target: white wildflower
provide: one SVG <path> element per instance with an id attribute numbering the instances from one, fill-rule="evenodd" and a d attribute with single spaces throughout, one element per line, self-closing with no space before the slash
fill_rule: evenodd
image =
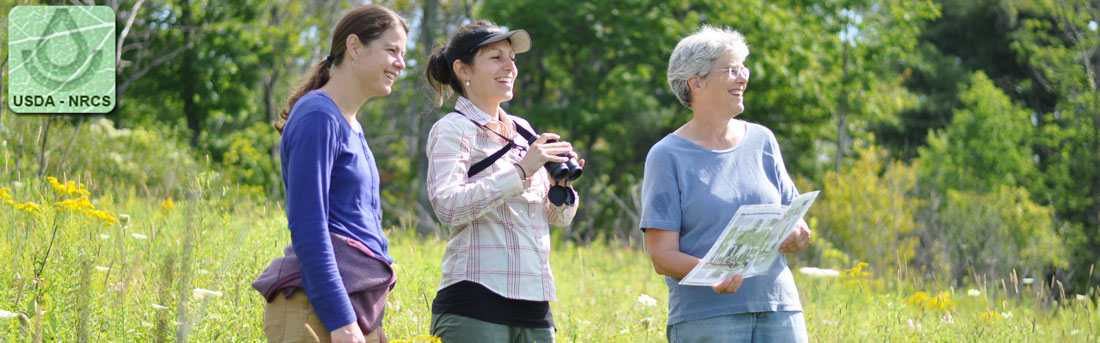
<path id="1" fill-rule="evenodd" d="M 0 319 L 8 319 L 15 318 L 17 317 L 16 313 L 11 312 L 3 310 L 0 310 Z"/>
<path id="2" fill-rule="evenodd" d="M 967 295 L 972 297 L 976 297 L 981 295 L 981 293 L 979 290 L 975 289 L 969 289 L 967 293 Z"/>
<path id="3" fill-rule="evenodd" d="M 201 299 L 210 296 L 216 297 L 220 297 L 224 294 L 222 292 L 204 289 L 199 288 L 195 288 L 193 291 L 193 298 Z"/>
<path id="4" fill-rule="evenodd" d="M 132 233 L 131 235 L 133 238 L 143 240 L 147 239 L 149 238 L 145 235 L 137 233 Z"/>
<path id="5" fill-rule="evenodd" d="M 118 218 L 118 219 L 120 223 L 123 227 L 126 227 L 130 221 L 131 217 L 127 214 L 120 214 Z"/>
<path id="6" fill-rule="evenodd" d="M 152 307 L 157 310 L 164 310 L 168 309 L 168 307 L 161 305 L 157 304 L 153 303 L 155 304 L 151 304 Z"/>
<path id="7" fill-rule="evenodd" d="M 1076 300 L 1080 301 L 1084 301 L 1088 299 L 1086 295 L 1080 294 L 1076 294 L 1075 296 Z"/>
<path id="8" fill-rule="evenodd" d="M 834 277 L 839 276 L 840 272 L 836 270 L 812 267 L 801 267 L 797 270 L 802 274 L 815 277 Z"/>
<path id="9" fill-rule="evenodd" d="M 629 330 L 625 329 L 622 330 L 618 333 L 622 334 L 626 334 Z"/>
<path id="10" fill-rule="evenodd" d="M 1098 28 L 1098 23 L 1095 21 L 1090 21 L 1087 25 L 1088 28 L 1092 31 L 1097 31 L 1099 27 Z"/>
<path id="11" fill-rule="evenodd" d="M 1027 285 L 1031 285 L 1034 281 L 1034 279 L 1032 278 L 1023 278 L 1022 281 L 1023 284 Z"/>
<path id="12" fill-rule="evenodd" d="M 110 236 L 106 234 L 99 234 L 98 237 L 99 238 L 103 240 L 109 240 L 110 238 Z"/>
<path id="13" fill-rule="evenodd" d="M 1079 330 L 1073 330 L 1069 332 L 1069 335 L 1073 336 L 1079 334 Z"/>
<path id="14" fill-rule="evenodd" d="M 153 324 L 148 322 L 144 322 L 144 321 L 140 323 L 142 327 L 151 328 L 153 327 Z"/>
<path id="15" fill-rule="evenodd" d="M 824 319 L 823 318 L 822 323 L 828 326 L 835 326 L 839 325 L 839 321 L 832 321 Z"/>
<path id="16" fill-rule="evenodd" d="M 199 269 L 198 272 L 200 274 L 207 274 L 210 272 L 207 270 L 203 269 Z"/>
<path id="17" fill-rule="evenodd" d="M 952 316 L 950 312 L 948 312 L 941 318 L 941 322 L 947 324 L 954 324 L 954 321 Z"/>
<path id="18" fill-rule="evenodd" d="M 1013 317 L 1013 313 L 1010 311 L 1006 312 L 1001 312 L 1001 316 L 1004 318 L 1009 319 Z"/>
<path id="19" fill-rule="evenodd" d="M 105 272 L 110 271 L 110 268 L 106 267 L 98 266 L 93 267 L 98 271 Z"/>
<path id="20" fill-rule="evenodd" d="M 657 302 L 656 301 L 655 299 L 643 293 L 638 296 L 637 301 L 643 305 L 650 307 L 655 306 Z"/>

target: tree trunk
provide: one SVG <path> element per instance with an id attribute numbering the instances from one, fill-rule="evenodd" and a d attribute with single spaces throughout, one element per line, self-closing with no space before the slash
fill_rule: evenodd
<path id="1" fill-rule="evenodd" d="M 195 70 L 196 57 L 193 49 L 187 49 L 183 54 L 180 70 L 181 80 L 181 99 L 183 103 L 183 109 L 188 127 L 191 131 L 192 135 L 190 142 L 192 147 L 198 147 L 200 134 L 202 129 L 202 119 L 194 99 L 196 93 L 197 81 Z M 193 36 L 193 31 L 197 26 L 193 22 L 192 13 L 190 8 L 191 0 L 184 0 L 181 4 L 182 11 L 181 16 L 181 22 L 183 29 L 183 42 L 190 42 Z"/>
<path id="2" fill-rule="evenodd" d="M 423 151 L 426 144 L 427 134 L 438 115 L 435 109 L 430 94 L 427 98 L 422 96 L 420 101 L 413 101 L 413 113 L 410 117 L 410 127 L 413 131 L 409 138 L 412 142 L 409 152 L 409 160 L 413 161 L 417 176 L 415 181 L 410 183 L 410 194 L 416 194 L 417 209 L 432 209 L 426 187 L 428 159 Z M 419 41 L 420 48 L 424 53 L 423 63 L 418 63 L 417 69 L 426 68 L 428 57 L 432 51 L 432 46 L 435 40 L 438 21 L 439 0 L 426 0 L 422 8 L 422 17 Z M 416 211 L 417 217 L 417 233 L 422 236 L 438 233 L 439 229 L 432 211 Z M 418 77 L 415 82 L 414 91 L 428 90 L 431 88 L 422 77 Z"/>

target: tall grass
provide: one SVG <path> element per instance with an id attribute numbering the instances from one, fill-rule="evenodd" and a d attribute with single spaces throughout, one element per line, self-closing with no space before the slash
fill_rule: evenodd
<path id="1" fill-rule="evenodd" d="M 0 312 L 0 342 L 251 342 L 262 341 L 263 298 L 249 286 L 273 257 L 277 257 L 289 240 L 284 213 L 278 204 L 238 200 L 199 175 L 188 189 L 186 199 L 150 199 L 131 194 L 116 195 L 80 186 L 90 180 L 71 180 L 76 189 L 86 191 L 90 205 L 116 222 L 57 204 L 84 195 L 78 191 L 60 191 L 46 180 L 1 181 L 0 203 Z M 1023 281 L 1010 275 L 999 278 L 972 277 L 972 285 L 953 289 L 945 283 L 904 274 L 879 275 L 872 266 L 858 266 L 836 277 L 816 277 L 795 273 L 812 342 L 914 341 L 929 342 L 1095 342 L 1100 340 L 1100 320 L 1096 316 L 1098 291 L 1092 286 L 1085 295 L 1065 294 L 1048 280 Z M 646 254 L 611 241 L 582 246 L 557 239 L 552 257 L 559 299 L 553 306 L 558 342 L 664 342 L 668 302 L 663 278 L 653 272 Z M 387 303 L 386 332 L 394 340 L 406 340 L 427 334 L 445 241 L 438 238 L 418 238 L 406 230 L 388 230 L 399 280 Z"/>

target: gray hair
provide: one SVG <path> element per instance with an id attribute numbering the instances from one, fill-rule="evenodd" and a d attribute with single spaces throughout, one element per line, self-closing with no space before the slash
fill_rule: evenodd
<path id="1" fill-rule="evenodd" d="M 667 76 L 670 87 L 681 103 L 690 108 L 692 100 L 691 90 L 687 80 L 692 76 L 706 77 L 713 69 L 717 59 L 727 53 L 732 53 L 736 62 L 743 62 L 750 53 L 741 33 L 727 28 L 718 28 L 708 25 L 704 25 L 701 30 L 681 40 L 676 46 L 670 58 Z"/>

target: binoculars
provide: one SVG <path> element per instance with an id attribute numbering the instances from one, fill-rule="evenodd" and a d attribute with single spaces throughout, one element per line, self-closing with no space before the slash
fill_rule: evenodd
<path id="1" fill-rule="evenodd" d="M 565 162 L 547 162 L 544 166 L 552 180 L 556 183 L 566 180 L 572 182 L 579 178 L 583 172 L 582 168 L 575 159 L 566 154 L 558 155 L 569 159 Z M 548 198 L 554 205 L 559 206 L 564 204 L 573 205 L 575 202 L 575 194 L 571 187 L 566 187 L 555 185 L 548 192 Z M 552 143 L 556 140 L 551 140 L 547 143 Z"/>

